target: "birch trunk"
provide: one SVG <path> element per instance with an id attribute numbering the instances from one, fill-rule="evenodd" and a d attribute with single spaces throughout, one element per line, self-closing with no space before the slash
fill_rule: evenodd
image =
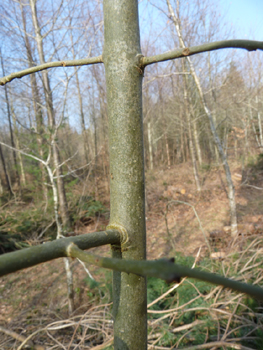
<path id="1" fill-rule="evenodd" d="M 46 105 L 50 130 L 54 133 L 51 137 L 54 165 L 56 170 L 59 202 L 59 205 L 63 227 L 63 231 L 68 230 L 70 222 L 69 218 L 67 202 L 62 174 L 62 170 L 60 166 L 61 162 L 58 148 L 54 139 L 57 130 L 56 127 L 54 113 L 53 109 L 52 92 L 50 87 L 50 83 L 47 71 L 42 71 L 42 75 L 45 94 Z M 32 19 L 36 37 L 37 49 L 39 57 L 40 63 L 44 64 L 45 62 L 43 44 L 43 38 L 41 34 L 41 30 L 38 21 L 36 4 L 36 0 L 30 0 L 30 6 L 32 15 Z M 64 260 L 66 272 L 67 272 L 68 299 L 69 303 L 69 313 L 71 314 L 74 309 L 74 296 L 72 271 L 69 272 L 69 261 Z M 59 233 L 57 238 L 62 237 Z"/>
<path id="2" fill-rule="evenodd" d="M 30 74 L 30 82 L 33 99 L 33 105 L 36 122 L 37 138 L 38 150 L 41 160 L 44 156 L 43 147 L 44 149 L 43 134 L 44 130 L 43 119 L 41 104 L 41 100 L 40 98 L 35 74 Z M 24 6 L 20 0 L 20 8 L 21 14 L 24 33 L 24 37 L 26 49 L 28 64 L 29 68 L 34 66 L 32 51 L 29 39 L 27 34 L 26 19 L 24 10 Z M 40 161 L 40 167 L 42 184 L 43 196 L 45 200 L 46 204 L 46 209 L 48 204 L 48 191 L 46 183 L 46 173 L 44 165 Z"/>

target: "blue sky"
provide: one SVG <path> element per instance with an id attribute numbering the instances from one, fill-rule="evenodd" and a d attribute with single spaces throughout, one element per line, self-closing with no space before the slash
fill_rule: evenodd
<path id="1" fill-rule="evenodd" d="M 235 38 L 242 39 L 252 39 L 256 40 L 263 41 L 263 0 L 222 0 L 222 6 L 221 10 L 223 14 L 227 14 L 225 18 L 228 22 L 232 24 L 234 28 L 236 33 Z"/>

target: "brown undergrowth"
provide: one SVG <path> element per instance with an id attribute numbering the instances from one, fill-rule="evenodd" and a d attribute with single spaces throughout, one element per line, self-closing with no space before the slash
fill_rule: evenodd
<path id="1" fill-rule="evenodd" d="M 148 260 L 175 255 L 177 261 L 191 265 L 196 264 L 201 268 L 262 286 L 263 266 L 260 256 L 263 251 L 262 233 L 263 229 L 263 204 L 261 190 L 263 186 L 263 177 L 259 170 L 254 177 L 252 169 L 242 174 L 241 167 L 233 165 L 231 169 L 235 183 L 238 209 L 239 239 L 233 247 L 229 238 L 228 200 L 224 190 L 223 175 L 220 169 L 214 168 L 202 172 L 202 190 L 199 194 L 195 189 L 190 164 L 184 164 L 178 169 L 164 169 L 148 173 L 146 177 L 147 187 L 147 247 Z M 76 262 L 72 262 L 74 274 L 76 310 L 69 318 L 67 314 L 67 305 L 65 276 L 62 261 L 56 260 L 5 277 L 0 279 L 0 340 L 0 349 L 18 349 L 23 342 L 40 345 L 47 349 L 112 349 L 111 288 L 111 277 L 110 273 L 92 266 L 87 266 L 96 283 L 89 278 L 81 265 Z M 229 349 L 256 349 L 263 345 L 262 322 L 262 306 L 242 295 L 238 295 L 222 288 L 187 279 L 179 285 L 168 285 L 163 282 L 149 281 L 149 349 Z M 79 221 L 78 234 L 104 229 L 107 224 L 107 217 L 102 215 L 85 221 Z M 109 247 L 100 247 L 95 253 L 110 255 Z M 107 207 L 108 197 L 104 190 L 103 201 Z M 14 334 L 6 334 L 4 330 L 14 331 Z"/>

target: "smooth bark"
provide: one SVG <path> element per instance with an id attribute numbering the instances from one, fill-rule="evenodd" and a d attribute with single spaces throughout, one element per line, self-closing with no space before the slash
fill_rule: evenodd
<path id="1" fill-rule="evenodd" d="M 142 260 L 146 259 L 145 197 L 143 140 L 142 99 L 142 84 L 143 72 L 138 65 L 141 55 L 138 14 L 138 0 L 114 0 L 104 0 L 104 30 L 105 40 L 103 58 L 105 66 L 109 124 L 110 162 L 110 197 L 111 211 L 109 228 L 116 228 L 123 234 L 122 246 L 114 246 L 112 250 L 115 258 L 124 259 Z M 115 349 L 124 350 L 142 350 L 147 348 L 147 313 L 146 278 L 132 274 L 114 272 L 113 283 L 114 345 Z"/>
<path id="2" fill-rule="evenodd" d="M 30 74 L 56 67 L 71 67 L 87 65 L 102 63 L 102 56 L 98 56 L 96 57 L 73 60 L 68 60 L 52 62 L 44 63 L 40 65 L 33 67 L 17 72 L 11 73 L 11 74 L 0 79 L 0 85 L 4 85 L 10 82 L 15 79 L 19 79 Z"/>
<path id="3" fill-rule="evenodd" d="M 220 49 L 229 48 L 236 48 L 245 49 L 249 51 L 263 50 L 263 41 L 242 40 L 236 39 L 238 40 L 226 40 L 209 43 L 191 47 L 186 47 L 166 52 L 162 54 L 146 57 L 141 58 L 141 66 L 144 67 L 148 65 L 169 60 L 174 59 L 191 56 L 196 54 Z"/>
<path id="4" fill-rule="evenodd" d="M 182 277 L 189 277 L 194 278 L 214 284 L 222 286 L 243 293 L 245 293 L 259 300 L 263 301 L 263 289 L 257 286 L 240 282 L 217 275 L 213 273 L 206 272 L 198 269 L 193 269 L 182 265 L 174 264 L 173 260 L 162 259 L 151 261 L 144 261 L 122 260 L 120 263 L 119 259 L 105 258 L 86 253 L 73 244 L 71 244 L 67 249 L 68 255 L 72 257 L 78 258 L 83 261 L 103 267 L 119 271 L 124 271 L 127 273 L 133 273 L 142 276 L 146 276 L 160 278 L 169 282 L 179 282 Z"/>
<path id="5" fill-rule="evenodd" d="M 70 243 L 74 242 L 80 249 L 87 249 L 108 244 L 118 244 L 120 241 L 120 234 L 115 230 L 108 230 L 105 231 L 90 233 L 78 236 L 65 238 L 57 240 L 40 245 L 20 250 L 13 252 L 0 255 L 0 276 L 15 272 L 38 264 L 62 257 L 67 257 L 67 253 L 66 250 Z"/>

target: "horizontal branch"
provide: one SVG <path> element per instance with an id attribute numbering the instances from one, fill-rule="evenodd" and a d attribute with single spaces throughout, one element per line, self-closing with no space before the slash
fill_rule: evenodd
<path id="1" fill-rule="evenodd" d="M 67 256 L 67 249 L 70 244 L 75 243 L 82 250 L 109 244 L 120 244 L 120 235 L 118 231 L 112 230 L 98 232 L 85 234 L 78 236 L 65 238 L 57 240 L 40 245 L 0 255 L 0 277 L 7 274 L 54 259 Z"/>
<path id="2" fill-rule="evenodd" d="M 100 56 L 89 58 L 74 60 L 68 60 L 52 62 L 47 63 L 33 67 L 23 70 L 18 72 L 12 73 L 10 75 L 0 78 L 0 85 L 4 85 L 9 82 L 17 78 L 21 78 L 27 75 L 34 73 L 51 68 L 58 67 L 70 67 L 88 65 L 94 64 L 103 63 L 102 56 L 101 54 Z"/>
<path id="3" fill-rule="evenodd" d="M 224 41 L 219 41 L 191 47 L 183 48 L 171 51 L 161 54 L 153 56 L 147 57 L 142 57 L 141 60 L 140 65 L 142 68 L 148 65 L 155 63 L 169 60 L 193 55 L 204 52 L 227 48 L 236 48 L 245 49 L 249 51 L 263 50 L 263 41 L 241 40 L 222 40 Z"/>
<path id="4" fill-rule="evenodd" d="M 77 258 L 83 261 L 114 270 L 129 273 L 133 273 L 142 276 L 159 278 L 168 281 L 168 282 L 177 281 L 182 277 L 190 277 L 232 289 L 232 290 L 247 294 L 262 301 L 263 301 L 263 289 L 253 285 L 243 283 L 236 281 L 214 274 L 195 269 L 188 268 L 188 267 L 175 264 L 169 260 L 142 261 L 113 259 L 96 256 L 81 251 L 76 245 L 72 244 L 68 248 L 68 256 Z"/>

